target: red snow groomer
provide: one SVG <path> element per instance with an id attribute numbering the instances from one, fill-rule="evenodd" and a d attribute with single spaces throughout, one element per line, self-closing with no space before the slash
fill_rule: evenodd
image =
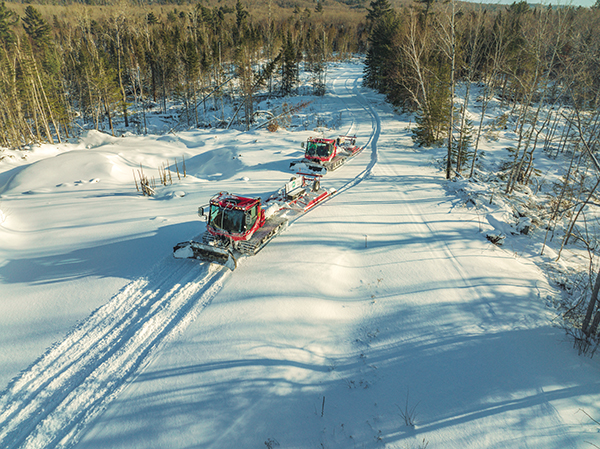
<path id="1" fill-rule="evenodd" d="M 200 206 L 198 214 L 207 219 L 207 226 L 201 242 L 191 241 L 179 243 L 174 248 L 174 258 L 192 258 L 223 265 L 233 270 L 237 267 L 236 255 L 253 255 L 259 252 L 266 244 L 286 227 L 290 219 L 302 214 L 323 201 L 335 193 L 334 189 L 329 190 L 321 189 L 319 177 L 301 175 L 292 178 L 285 186 L 263 203 L 261 198 L 252 198 L 221 192 L 211 198 L 207 210 Z"/>
<path id="2" fill-rule="evenodd" d="M 323 175 L 330 171 L 333 171 L 350 159 L 360 153 L 364 147 L 355 146 L 356 136 L 340 136 L 336 139 L 326 138 L 309 138 L 306 143 L 304 160 L 290 162 L 290 169 L 304 173 L 304 172 Z"/>

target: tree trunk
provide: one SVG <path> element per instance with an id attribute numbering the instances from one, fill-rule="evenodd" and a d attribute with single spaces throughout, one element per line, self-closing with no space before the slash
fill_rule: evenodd
<path id="1" fill-rule="evenodd" d="M 598 273 L 596 279 L 592 293 L 588 306 L 585 317 L 582 323 L 582 330 L 588 338 L 591 336 L 592 326 L 590 326 L 590 322 L 594 313 L 594 310 L 596 306 L 600 289 L 600 273 Z M 597 318 L 600 313 L 596 313 Z M 596 325 L 597 328 L 597 322 Z"/>
<path id="2" fill-rule="evenodd" d="M 451 26 L 450 33 L 451 69 L 450 92 L 450 105 L 449 118 L 448 141 L 446 175 L 446 179 L 451 179 L 452 161 L 453 133 L 454 121 L 454 105 L 455 83 L 456 50 L 455 33 L 455 2 L 452 0 L 452 10 L 450 28 Z M 458 156 L 457 158 L 457 172 L 460 162 Z"/>
<path id="3" fill-rule="evenodd" d="M 44 103 L 48 111 L 48 114 L 55 130 L 58 142 L 62 143 L 61 136 L 60 138 L 59 128 L 55 120 L 53 115 L 51 106 L 49 102 L 44 88 L 42 82 L 37 65 L 35 61 L 32 56 L 34 67 L 39 85 L 39 88 L 43 97 Z M 51 134 L 49 136 L 51 143 L 54 143 Z"/>

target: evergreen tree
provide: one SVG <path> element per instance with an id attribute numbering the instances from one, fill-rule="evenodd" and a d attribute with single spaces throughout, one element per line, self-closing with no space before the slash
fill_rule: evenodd
<path id="1" fill-rule="evenodd" d="M 14 11 L 7 8 L 4 1 L 0 5 L 0 44 L 7 46 L 15 43 L 16 39 L 14 32 L 11 30 L 11 26 L 15 25 L 18 21 L 18 15 Z"/>
<path id="2" fill-rule="evenodd" d="M 197 94 L 196 84 L 198 76 L 197 75 L 200 65 L 200 58 L 195 44 L 191 41 L 185 42 L 182 57 L 185 69 L 186 91 L 185 99 L 187 123 L 190 125 L 190 119 L 193 117 L 195 125 L 198 126 L 198 117 L 196 111 L 196 105 L 197 101 L 196 92 Z M 190 111 L 190 101 L 194 105 L 192 111 Z"/>
<path id="3" fill-rule="evenodd" d="M 39 59 L 44 70 L 48 75 L 50 82 L 58 86 L 60 84 L 59 80 L 60 74 L 60 58 L 57 54 L 52 38 L 52 27 L 33 6 L 28 6 L 25 11 L 25 17 L 23 17 L 23 27 L 28 37 L 30 38 L 32 47 L 37 59 Z"/>
<path id="4" fill-rule="evenodd" d="M 461 173 L 466 168 L 469 161 L 473 159 L 474 155 L 473 151 L 471 149 L 473 138 L 473 125 L 472 120 L 466 119 L 462 129 L 460 130 L 459 137 L 453 142 L 452 157 L 456 162 L 456 172 Z"/>
<path id="5" fill-rule="evenodd" d="M 427 94 L 426 101 L 422 103 L 419 109 L 415 120 L 417 125 L 413 131 L 413 138 L 418 145 L 425 146 L 429 146 L 441 143 L 443 134 L 448 129 L 448 124 L 450 105 L 450 96 L 449 81 L 450 75 L 448 66 L 439 62 L 436 64 L 430 64 L 429 69 L 434 77 L 427 83 Z"/>
<path id="6" fill-rule="evenodd" d="M 282 83 L 281 90 L 284 95 L 290 95 L 297 80 L 296 64 L 297 54 L 295 46 L 290 31 L 288 31 L 282 52 Z"/>
<path id="7" fill-rule="evenodd" d="M 147 23 L 151 25 L 157 24 L 158 23 L 158 19 L 155 14 L 152 11 L 147 14 Z"/>
<path id="8" fill-rule="evenodd" d="M 376 89 L 383 93 L 387 93 L 391 78 L 395 56 L 398 50 L 395 44 L 395 37 L 400 24 L 397 16 L 391 12 L 380 17 L 374 25 L 368 38 L 369 46 L 366 56 L 364 74 L 365 72 L 364 82 L 366 86 Z"/>
<path id="9" fill-rule="evenodd" d="M 309 71 L 312 73 L 311 80 L 314 94 L 320 96 L 325 94 L 326 85 L 327 57 L 329 50 L 327 44 L 327 36 L 325 32 L 319 32 L 317 37 L 315 38 L 316 33 L 312 33 L 312 28 L 307 37 L 307 46 L 309 51 L 307 53 L 307 59 Z"/>
<path id="10" fill-rule="evenodd" d="M 236 19 L 236 25 L 233 31 L 233 40 L 235 46 L 239 45 L 246 35 L 248 31 L 247 28 L 247 19 L 249 15 L 248 11 L 244 7 L 240 0 L 238 0 L 235 7 Z"/>
<path id="11" fill-rule="evenodd" d="M 370 8 L 367 8 L 368 13 L 366 18 L 369 24 L 368 29 L 370 32 L 374 25 L 381 19 L 385 16 L 393 11 L 390 4 L 388 0 L 372 0 L 370 4 Z"/>
<path id="12" fill-rule="evenodd" d="M 49 45 L 51 41 L 51 26 L 44 20 L 39 11 L 32 6 L 28 6 L 25 11 L 25 16 L 23 19 L 23 27 L 26 33 L 32 40 L 35 46 L 39 48 L 43 48 Z"/>
<path id="13" fill-rule="evenodd" d="M 424 5 L 423 8 L 422 12 L 420 16 L 420 21 L 423 27 L 427 27 L 428 18 L 431 13 L 431 9 L 433 4 L 436 0 L 415 0 L 415 2 Z"/>

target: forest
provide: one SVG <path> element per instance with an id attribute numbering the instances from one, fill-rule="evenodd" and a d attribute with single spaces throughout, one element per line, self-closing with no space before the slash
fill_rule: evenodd
<path id="1" fill-rule="evenodd" d="M 413 138 L 417 145 L 448 147 L 443 167 L 447 179 L 474 179 L 494 182 L 506 197 L 533 185 L 540 172 L 535 163 L 539 153 L 570 162 L 534 220 L 534 225 L 552 235 L 561 223 L 565 231 L 561 250 L 571 239 L 590 253 L 590 267 L 584 291 L 563 313 L 577 332 L 573 335 L 584 353 L 594 347 L 600 325 L 600 276 L 592 276 L 598 237 L 583 233 L 577 226 L 596 199 L 600 167 L 596 157 L 600 124 L 600 3 L 591 8 L 527 4 L 524 0 L 507 6 L 421 0 L 392 4 L 387 0 L 364 2 L 265 2 L 251 6 L 240 1 L 187 4 L 128 3 L 63 5 L 0 3 L 0 148 L 19 148 L 42 142 L 57 143 L 78 134 L 81 129 L 106 129 L 115 135 L 115 120 L 134 133 L 145 133 L 147 112 L 176 113 L 181 127 L 237 126 L 248 130 L 256 118 L 255 105 L 260 96 L 290 96 L 297 91 L 300 70 L 310 73 L 313 94 L 323 95 L 329 61 L 364 55 L 364 84 L 382 93 L 398 111 L 414 114 Z M 484 155 L 479 145 L 500 129 L 514 132 L 507 159 L 491 173 L 480 170 Z M 504 112 L 488 120 L 492 103 Z M 479 117 L 467 114 L 472 101 L 478 105 Z M 235 105 L 233 117 L 225 114 L 224 104 Z"/>
<path id="2" fill-rule="evenodd" d="M 143 117 L 146 111 L 157 106 L 166 113 L 169 104 L 174 102 L 181 106 L 183 121 L 190 126 L 203 126 L 201 116 L 208 108 L 217 109 L 226 101 L 241 99 L 239 119 L 247 125 L 253 120 L 253 98 L 260 89 L 271 95 L 288 95 L 295 86 L 301 61 L 314 73 L 314 88 L 317 93 L 323 88 L 326 61 L 332 58 L 366 51 L 366 37 L 362 13 L 344 5 L 328 8 L 319 2 L 309 8 L 286 8 L 268 3 L 263 10 L 251 11 L 240 1 L 234 4 L 137 6 L 123 2 L 107 6 L 75 5 L 71 6 L 0 4 L 0 127 L 6 131 L 0 137 L 0 147 L 16 148 L 35 142 L 60 142 L 78 131 L 73 127 L 90 125 L 97 129 L 104 120 L 114 135 L 113 120 L 117 117 L 135 132 L 145 132 Z"/>
<path id="3" fill-rule="evenodd" d="M 578 144 L 591 146 L 597 137 L 598 105 L 600 98 L 600 40 L 597 32 L 600 22 L 600 8 L 555 8 L 547 6 L 533 8 L 523 1 L 492 11 L 475 6 L 459 9 L 454 2 L 443 4 L 425 2 L 423 8 L 407 7 L 400 11 L 393 11 L 386 0 L 377 0 L 369 14 L 369 47 L 366 59 L 365 84 L 385 94 L 391 103 L 416 112 L 418 127 L 414 135 L 418 144 L 429 145 L 447 141 L 449 152 L 447 175 L 449 179 L 452 170 L 472 176 L 487 103 L 495 97 L 512 106 L 510 115 L 516 117 L 517 140 L 514 150 L 514 161 L 509 171 L 508 193 L 520 182 L 526 183 L 533 173 L 532 156 L 537 147 L 546 147 L 566 137 L 544 132 L 544 140 L 539 142 L 541 131 L 555 128 L 561 117 L 557 112 L 564 106 L 570 106 L 568 121 L 572 126 L 569 132 L 582 139 Z M 470 122 L 466 117 L 471 88 L 474 83 L 482 85 L 480 124 Z M 466 87 L 462 108 L 454 102 L 458 82 Z M 507 117 L 498 117 L 499 126 L 505 125 Z"/>

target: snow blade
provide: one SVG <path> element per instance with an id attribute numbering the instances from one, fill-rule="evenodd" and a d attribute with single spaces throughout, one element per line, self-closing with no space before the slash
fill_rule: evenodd
<path id="1" fill-rule="evenodd" d="M 327 168 L 324 166 L 319 164 L 307 162 L 305 159 L 301 161 L 294 161 L 290 163 L 290 170 L 310 174 L 319 174 L 323 175 L 327 173 Z"/>
<path id="2" fill-rule="evenodd" d="M 191 258 L 198 259 L 206 262 L 219 264 L 224 266 L 233 271 L 237 267 L 236 261 L 230 250 L 193 241 L 178 243 L 174 248 L 173 256 L 178 259 Z"/>

